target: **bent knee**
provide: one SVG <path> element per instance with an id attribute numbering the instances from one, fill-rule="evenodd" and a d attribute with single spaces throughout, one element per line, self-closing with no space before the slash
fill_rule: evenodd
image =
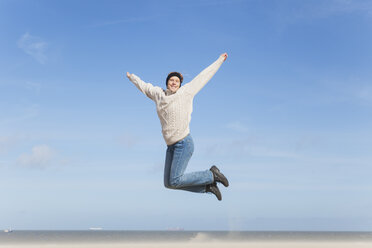
<path id="1" fill-rule="evenodd" d="M 170 182 L 170 186 L 173 188 L 177 188 L 176 189 L 181 187 L 181 182 L 179 178 L 174 178 L 176 179 L 170 180 L 169 184 Z"/>
<path id="2" fill-rule="evenodd" d="M 165 188 L 172 189 L 171 185 L 170 184 L 165 182 L 164 185 Z"/>
<path id="3" fill-rule="evenodd" d="M 170 189 L 174 189 L 174 186 L 170 183 L 168 182 L 170 181 L 164 181 L 164 187 Z"/>
<path id="4" fill-rule="evenodd" d="M 164 182 L 164 186 L 167 188 L 172 189 L 179 189 L 181 186 L 180 181 L 177 177 L 176 179 L 172 179 L 167 182 Z"/>

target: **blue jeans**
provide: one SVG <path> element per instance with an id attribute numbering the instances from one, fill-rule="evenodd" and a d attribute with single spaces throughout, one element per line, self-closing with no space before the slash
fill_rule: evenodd
<path id="1" fill-rule="evenodd" d="M 189 161 L 192 155 L 194 150 L 194 146 L 193 141 L 190 134 L 182 140 L 172 145 L 168 146 L 166 154 L 165 166 L 164 173 L 164 184 L 166 188 L 183 190 L 200 193 L 206 193 L 206 185 L 213 183 L 214 180 L 213 173 L 209 170 L 194 172 L 184 174 L 187 167 Z"/>

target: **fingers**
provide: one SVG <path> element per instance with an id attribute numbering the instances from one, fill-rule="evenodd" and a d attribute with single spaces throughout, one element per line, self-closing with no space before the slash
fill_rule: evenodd
<path id="1" fill-rule="evenodd" d="M 226 53 L 223 53 L 221 56 L 225 57 L 224 58 L 223 62 L 224 60 L 225 62 L 228 56 L 228 54 Z"/>
<path id="2" fill-rule="evenodd" d="M 126 75 L 129 79 L 130 76 L 130 73 L 128 72 L 127 71 Z"/>

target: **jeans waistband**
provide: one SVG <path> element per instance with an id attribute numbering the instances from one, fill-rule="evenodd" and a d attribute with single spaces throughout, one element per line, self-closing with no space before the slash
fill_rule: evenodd
<path id="1" fill-rule="evenodd" d="M 170 147 L 180 142 L 189 137 L 191 137 L 191 136 L 190 132 L 189 134 L 185 136 L 185 137 L 174 143 L 170 145 L 166 145 L 169 147 Z"/>

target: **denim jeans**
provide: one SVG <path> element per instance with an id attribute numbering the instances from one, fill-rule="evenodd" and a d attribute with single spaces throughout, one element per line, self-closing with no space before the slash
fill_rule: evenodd
<path id="1" fill-rule="evenodd" d="M 189 161 L 192 155 L 194 150 L 194 146 L 193 141 L 190 134 L 182 140 L 172 145 L 168 146 L 166 154 L 165 166 L 164 173 L 164 183 L 165 187 L 172 189 L 177 189 L 189 191 L 194 192 L 202 193 L 206 192 L 206 185 L 213 183 L 214 179 L 213 177 L 213 173 L 209 170 L 193 172 L 184 174 L 187 167 Z"/>

